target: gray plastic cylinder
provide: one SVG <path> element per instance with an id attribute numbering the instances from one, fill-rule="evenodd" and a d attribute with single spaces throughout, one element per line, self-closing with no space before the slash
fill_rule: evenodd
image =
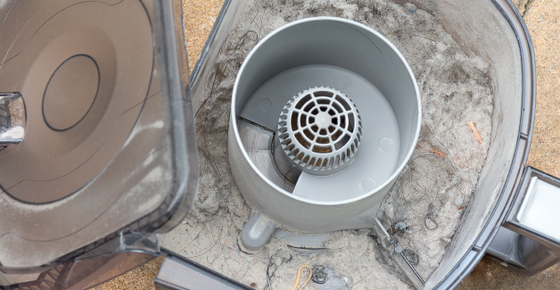
<path id="1" fill-rule="evenodd" d="M 288 24 L 269 34 L 253 49 L 245 60 L 237 76 L 233 91 L 229 136 L 229 156 L 233 175 L 245 199 L 260 211 L 280 223 L 299 230 L 317 233 L 352 228 L 371 227 L 376 207 L 389 190 L 410 157 L 416 144 L 420 129 L 421 115 L 421 106 L 418 88 L 412 71 L 399 51 L 383 36 L 366 26 L 349 20 L 330 17 L 317 17 L 305 19 Z M 377 137 L 367 137 L 367 131 L 385 126 L 384 120 L 369 125 L 365 115 L 372 116 L 365 107 L 377 107 L 376 98 L 370 96 L 379 95 L 395 119 L 395 140 L 394 165 L 388 166 L 383 161 L 368 160 L 367 152 L 383 151 L 381 138 L 378 146 L 361 147 L 355 161 L 342 171 L 331 176 L 321 177 L 311 176 L 299 177 L 293 193 L 268 178 L 251 159 L 241 137 L 237 122 L 240 117 L 272 131 L 278 127 L 273 118 L 277 120 L 285 101 L 294 96 L 291 92 L 321 85 L 341 86 L 336 77 L 338 71 L 345 72 L 351 84 L 361 88 L 351 98 L 355 101 L 364 120 L 364 139 Z M 346 184 L 343 173 L 352 170 L 359 172 L 375 171 L 383 176 L 370 184 Z M 271 99 L 272 109 L 266 112 L 251 109 L 252 102 L 263 89 L 282 86 L 276 95 L 266 95 Z M 292 87 L 285 77 L 290 72 L 304 73 Z M 316 189 L 322 192 L 312 193 L 313 198 L 298 194 L 298 190 L 308 192 Z M 353 193 L 346 196 L 336 197 L 346 191 Z M 327 182 L 335 182 L 331 186 L 320 188 Z M 309 76 L 305 75 L 305 70 L 310 70 Z M 321 199 L 323 193 L 326 199 Z"/>

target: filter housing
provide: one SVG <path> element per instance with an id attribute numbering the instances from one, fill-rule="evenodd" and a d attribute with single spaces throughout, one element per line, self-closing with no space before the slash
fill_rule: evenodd
<path id="1" fill-rule="evenodd" d="M 253 49 L 241 67 L 234 85 L 229 133 L 229 157 L 234 177 L 244 196 L 255 208 L 279 223 L 304 232 L 325 232 L 343 229 L 368 227 L 372 222 L 376 206 L 383 198 L 408 160 L 416 144 L 420 129 L 421 107 L 418 89 L 412 71 L 398 50 L 384 37 L 370 28 L 352 21 L 333 17 L 316 17 L 293 22 L 271 33 Z"/>
<path id="2" fill-rule="evenodd" d="M 345 168 L 352 162 L 359 147 L 362 134 L 362 121 L 355 104 L 344 94 L 334 89 L 323 87 L 315 87 L 304 91 L 290 99 L 283 109 L 278 122 L 278 130 L 274 138 L 273 150 L 274 160 L 279 171 L 284 176 L 291 182 L 296 183 L 302 171 L 314 175 L 328 175 L 333 174 Z"/>

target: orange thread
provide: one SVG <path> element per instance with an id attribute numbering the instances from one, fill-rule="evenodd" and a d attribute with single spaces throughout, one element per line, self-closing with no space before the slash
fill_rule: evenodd
<path id="1" fill-rule="evenodd" d="M 480 144 L 482 144 L 482 140 L 477 130 L 472 122 L 473 121 L 469 121 L 469 124 L 476 136 Z"/>
<path id="2" fill-rule="evenodd" d="M 428 151 L 439 155 L 443 157 L 447 157 L 446 156 L 444 153 L 434 150 L 430 150 Z"/>

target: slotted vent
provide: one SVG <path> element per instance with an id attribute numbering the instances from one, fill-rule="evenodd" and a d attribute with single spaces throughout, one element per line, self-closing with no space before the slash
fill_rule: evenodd
<path id="1" fill-rule="evenodd" d="M 334 172 L 343 168 L 352 161 L 360 144 L 362 133 L 362 122 L 355 104 L 345 95 L 339 91 L 325 87 L 315 87 L 304 91 L 291 99 L 284 107 L 279 119 L 278 136 L 283 149 L 291 161 L 304 171 L 314 174 L 321 173 L 325 174 Z"/>

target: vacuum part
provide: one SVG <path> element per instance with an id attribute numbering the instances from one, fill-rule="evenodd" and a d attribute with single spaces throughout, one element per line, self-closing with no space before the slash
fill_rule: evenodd
<path id="1" fill-rule="evenodd" d="M 20 93 L 7 93 L 1 94 L 0 92 L 0 151 L 10 145 L 18 144 L 22 141 L 25 134 L 25 122 L 26 116 L 25 105 Z"/>
<path id="2" fill-rule="evenodd" d="M 280 116 L 274 147 L 279 149 L 274 151 L 276 165 L 285 163 L 276 156 L 283 156 L 292 166 L 286 171 L 279 167 L 280 171 L 284 174 L 294 166 L 307 173 L 318 175 L 329 175 L 340 171 L 353 161 L 360 144 L 362 132 L 361 118 L 355 104 L 345 95 L 339 91 L 330 88 L 316 87 L 304 91 L 293 97 L 284 107 Z M 277 155 L 276 151 L 284 153 Z"/>
<path id="3" fill-rule="evenodd" d="M 296 21 L 277 29 L 262 40 L 249 54 L 238 73 L 233 90 L 228 146 L 233 175 L 245 199 L 262 213 L 262 222 L 249 222 L 243 232 L 257 234 L 259 224 L 269 224 L 268 216 L 272 221 L 304 232 L 315 233 L 370 226 L 375 216 L 375 207 L 383 198 L 408 160 L 416 144 L 420 128 L 421 111 L 419 93 L 413 73 L 401 54 L 387 39 L 370 28 L 356 22 L 334 17 L 316 17 Z M 254 234 L 254 239 L 242 241 L 248 246 L 255 248 L 255 241 L 264 241 L 268 238 Z M 271 231 L 261 231 L 269 236 Z"/>
<path id="4" fill-rule="evenodd" d="M 149 89 L 153 60 L 152 36 L 142 31 L 152 25 L 140 1 L 127 2 L 130 12 L 138 16 L 133 24 L 122 16 L 121 5 L 114 6 L 97 2 L 67 3 L 61 1 L 41 7 L 33 4 L 14 4 L 1 28 L 3 40 L 0 52 L 4 59 L 0 73 L 0 91 L 16 91 L 21 94 L 26 106 L 26 142 L 20 146 L 7 148 L 0 157 L 0 182 L 5 193 L 20 201 L 35 204 L 42 204 L 63 199 L 83 187 L 102 170 L 125 141 L 141 111 L 139 105 L 146 98 Z M 16 19 L 28 19 L 29 23 L 17 23 Z M 134 63 L 128 60 L 124 56 L 135 59 Z"/>
<path id="5" fill-rule="evenodd" d="M 30 1 L 7 0 L 0 3 L 0 36 L 0 147 L 0 229 L 0 286 L 28 289 L 86 289 L 158 256 L 159 246 L 155 233 L 167 231 L 178 224 L 189 211 L 197 185 L 197 167 L 191 104 L 186 92 L 188 73 L 181 20 L 181 1 L 123 0 L 81 1 L 76 0 Z M 108 271 L 116 265 L 124 266 L 114 271 Z"/>
<path id="6" fill-rule="evenodd" d="M 368 131 L 367 113 L 356 94 L 346 91 L 346 86 L 352 88 L 357 82 L 346 73 L 335 73 L 324 82 L 304 83 L 298 74 L 275 89 L 251 99 L 255 91 L 275 76 L 281 77 L 281 72 L 318 64 L 317 59 L 326 54 L 321 51 L 330 45 L 315 46 L 313 52 L 306 54 L 307 63 L 294 63 L 298 56 L 297 51 L 303 54 L 311 44 L 302 36 L 300 49 L 291 51 L 288 38 L 267 46 L 272 37 L 262 37 L 283 22 L 324 13 L 339 13 L 379 25 L 394 33 L 390 37 L 404 37 L 403 41 L 412 41 L 411 46 L 398 47 L 402 52 L 417 58 L 415 62 L 422 63 L 422 49 L 449 52 L 445 47 L 435 47 L 434 39 L 422 38 L 424 25 L 420 25 L 423 15 L 432 18 L 443 28 L 436 41 L 454 40 L 461 51 L 481 56 L 490 65 L 487 73 L 481 77 L 492 87 L 493 114 L 491 125 L 491 142 L 487 158 L 481 161 L 483 168 L 467 207 L 459 210 L 461 215 L 460 226 L 448 242 L 445 254 L 431 276 L 423 276 L 427 289 L 446 289 L 455 287 L 474 267 L 484 255 L 509 209 L 527 159 L 531 137 L 535 95 L 535 74 L 533 52 L 527 29 L 512 3 L 506 0 L 476 0 L 474 4 L 447 0 L 419 1 L 414 0 L 402 5 L 388 1 L 386 7 L 397 7 L 403 16 L 383 21 L 385 13 L 392 11 L 381 4 L 376 9 L 340 9 L 335 5 L 295 13 L 293 9 L 309 7 L 314 8 L 313 1 L 300 1 L 292 7 L 264 7 L 256 1 L 231 1 L 222 18 L 218 18 L 206 48 L 194 71 L 197 76 L 191 88 L 196 109 L 202 113 L 220 107 L 211 101 L 229 101 L 229 94 L 234 76 L 224 73 L 238 64 L 254 44 L 258 45 L 237 75 L 239 79 L 233 92 L 227 145 L 232 175 L 246 200 L 263 215 L 268 215 L 274 223 L 286 225 L 293 219 L 288 217 L 284 222 L 277 220 L 288 214 L 300 218 L 296 224 L 315 232 L 330 231 L 324 224 L 346 223 L 345 217 L 334 221 L 324 217 L 321 211 L 337 215 L 344 215 L 336 202 L 328 201 L 330 191 L 324 191 L 322 196 L 299 197 L 297 189 L 303 180 L 312 177 L 323 181 L 340 176 L 351 170 L 364 152 L 381 150 L 378 141 L 373 147 L 365 144 Z M 294 184 L 278 170 L 277 161 L 283 159 L 272 156 L 272 147 L 281 111 L 290 99 L 307 89 L 321 86 L 342 92 L 356 104 L 362 118 L 362 141 L 353 162 L 337 173 L 325 176 L 313 175 L 302 171 Z M 210 263 L 208 257 L 221 251 L 206 253 L 206 249 L 188 249 L 196 261 L 223 273 L 229 272 Z M 205 132 L 201 129 L 201 146 L 211 144 L 216 153 L 226 142 L 219 142 L 216 130 Z M 173 239 L 163 245 L 180 252 L 188 243 L 177 243 L 178 238 L 190 240 L 195 237 L 188 234 L 168 233 Z M 340 57 L 351 58 L 352 54 L 340 52 L 331 58 L 331 65 L 358 73 L 358 69 L 348 67 L 352 61 L 332 62 Z M 225 218 L 201 222 L 193 221 L 197 228 L 221 227 Z M 227 199 L 238 201 L 237 190 L 233 185 L 221 183 L 228 191 Z M 438 70 L 416 76 L 425 84 L 429 84 L 429 79 L 439 74 Z M 235 278 L 246 284 L 253 282 L 249 276 L 262 274 L 249 269 L 246 276 Z M 210 183 L 202 196 L 222 198 L 222 194 L 212 194 L 214 184 Z M 288 85 L 295 87 L 281 100 L 275 95 Z M 390 23 L 403 25 L 413 38 L 401 33 Z M 445 79 L 450 82 L 471 82 L 468 76 Z M 377 47 L 364 45 L 353 45 L 365 51 L 375 52 Z M 339 43 L 349 43 L 349 33 L 340 35 Z M 271 116 L 260 123 L 250 114 Z M 218 176 L 209 169 L 204 174 L 206 179 Z M 347 182 L 341 192 L 351 192 L 352 183 Z M 265 59 L 271 61 L 260 70 L 255 69 Z M 315 39 L 321 34 L 316 30 L 306 38 Z M 266 235 L 269 231 L 266 219 L 261 231 Z M 220 236 L 234 241 L 233 234 L 227 233 Z M 207 128 L 227 129 L 222 124 Z M 292 58 L 283 58 L 280 52 L 290 54 Z M 223 123 L 221 118 L 208 118 Z M 479 146 L 474 137 L 472 146 Z M 181 225 L 181 231 L 191 227 Z M 240 257 L 240 267 L 244 269 L 243 262 Z M 468 120 L 462 120 L 468 129 Z M 217 115 L 215 110 L 206 113 Z M 221 166 L 217 161 L 212 166 Z M 205 229 L 205 234 L 214 232 Z M 432 95 L 425 95 L 428 101 Z M 367 58 L 359 58 L 365 63 Z"/>
<path id="7" fill-rule="evenodd" d="M 560 179 L 528 166 L 524 172 L 519 189 L 514 196 L 513 205 L 496 237 L 489 246 L 487 258 L 513 271 L 529 276 L 534 275 L 560 262 L 560 230 L 555 226 L 554 221 L 558 220 L 559 216 L 556 206 L 560 200 Z"/>

